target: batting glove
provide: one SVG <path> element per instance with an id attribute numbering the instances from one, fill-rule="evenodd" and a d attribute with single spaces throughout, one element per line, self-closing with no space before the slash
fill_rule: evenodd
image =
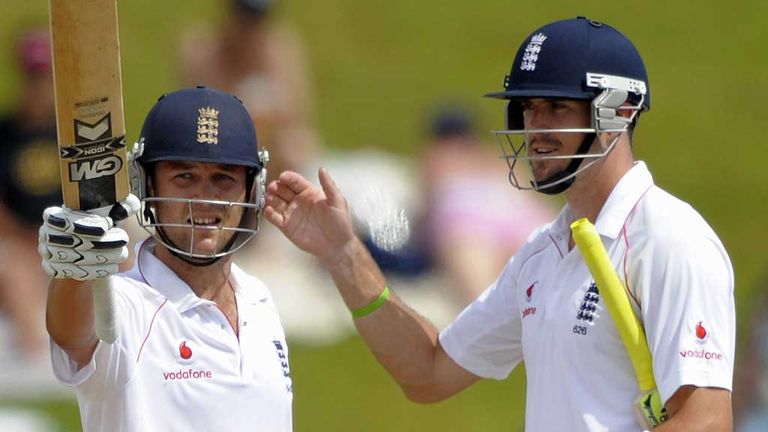
<path id="1" fill-rule="evenodd" d="M 114 220 L 122 220 L 139 210 L 140 202 L 134 195 L 130 195 L 125 200 L 110 208 L 93 210 L 88 212 L 72 210 L 65 207 L 47 207 L 43 214 L 43 224 L 39 231 L 39 245 L 38 250 L 42 258 L 42 267 L 52 278 L 63 279 L 89 280 L 105 278 L 118 272 L 118 264 L 126 260 L 129 254 L 127 245 L 129 240 L 126 231 L 114 225 Z"/>
<path id="2" fill-rule="evenodd" d="M 647 430 L 651 430 L 663 423 L 668 419 L 668 414 L 665 407 L 661 402 L 661 397 L 656 388 L 643 394 L 636 400 L 634 405 L 636 418 L 641 426 Z"/>

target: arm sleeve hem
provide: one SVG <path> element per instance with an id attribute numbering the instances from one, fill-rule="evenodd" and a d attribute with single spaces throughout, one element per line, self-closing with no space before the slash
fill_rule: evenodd
<path id="1" fill-rule="evenodd" d="M 96 370 L 96 360 L 95 362 L 96 353 L 104 342 L 99 341 L 89 363 L 78 370 L 78 366 L 69 356 L 64 349 L 59 346 L 51 339 L 50 341 L 51 355 L 54 376 L 64 385 L 70 387 L 76 387 L 80 385 L 93 375 Z"/>
<path id="2" fill-rule="evenodd" d="M 503 380 L 507 378 L 516 365 L 515 363 L 508 368 L 490 367 L 485 360 L 471 356 L 466 350 L 461 349 L 461 345 L 452 334 L 449 327 L 440 332 L 439 337 L 439 341 L 443 349 L 450 358 L 460 366 L 471 373 L 483 378 L 489 378 L 499 380 Z"/>
<path id="3" fill-rule="evenodd" d="M 684 370 L 679 370 L 677 376 L 677 380 L 667 380 L 667 382 L 659 383 L 658 388 L 662 403 L 665 404 L 674 394 L 677 390 L 683 386 L 689 385 L 697 387 L 702 387 L 721 388 L 732 392 L 732 380 L 722 372 L 707 370 L 698 370 L 689 368 Z"/>

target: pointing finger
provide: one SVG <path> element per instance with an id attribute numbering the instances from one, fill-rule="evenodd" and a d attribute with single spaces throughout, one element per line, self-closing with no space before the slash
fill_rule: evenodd
<path id="1" fill-rule="evenodd" d="M 343 208 L 346 206 L 345 199 L 341 191 L 325 168 L 321 168 L 318 175 L 321 185 L 330 205 L 337 208 Z"/>

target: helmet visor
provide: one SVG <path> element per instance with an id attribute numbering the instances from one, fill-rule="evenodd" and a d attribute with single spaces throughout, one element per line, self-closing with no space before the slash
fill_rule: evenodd
<path id="1" fill-rule="evenodd" d="M 140 214 L 140 223 L 154 238 L 170 250 L 187 257 L 204 259 L 219 258 L 236 251 L 257 233 L 261 207 L 257 204 L 236 202 L 168 197 L 147 197 L 142 200 L 142 210 Z"/>

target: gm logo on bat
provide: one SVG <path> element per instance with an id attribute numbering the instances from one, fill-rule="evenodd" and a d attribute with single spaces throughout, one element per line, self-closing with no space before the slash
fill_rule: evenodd
<path id="1" fill-rule="evenodd" d="M 110 155 L 102 158 L 71 162 L 69 165 L 69 180 L 73 182 L 79 182 L 85 180 L 89 180 L 107 176 L 111 176 L 117 173 L 122 167 L 122 161 L 120 157 L 114 155 Z"/>

